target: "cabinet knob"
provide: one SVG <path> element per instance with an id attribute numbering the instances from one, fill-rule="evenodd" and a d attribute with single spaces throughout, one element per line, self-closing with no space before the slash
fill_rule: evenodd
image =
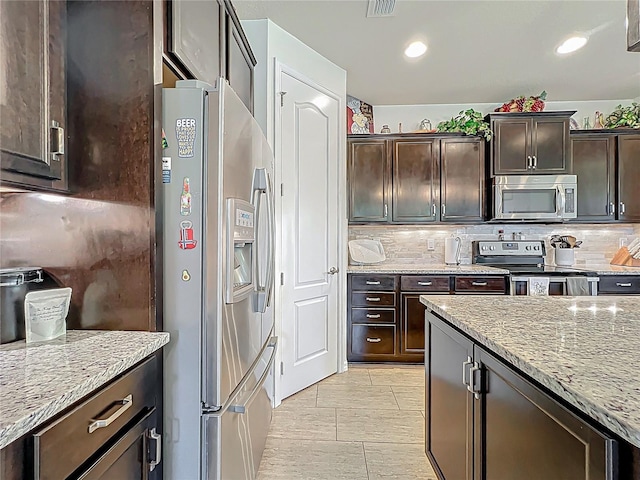
<path id="1" fill-rule="evenodd" d="M 441 214 L 443 218 L 446 214 L 446 207 L 444 203 L 441 206 Z"/>
<path id="2" fill-rule="evenodd" d="M 372 343 L 377 343 L 381 342 L 381 338 L 377 337 L 374 338 L 368 337 L 366 338 L 367 342 Z"/>
<path id="3" fill-rule="evenodd" d="M 161 434 L 157 433 L 155 427 L 149 431 L 149 437 L 156 442 L 155 459 L 149 463 L 149 471 L 153 471 L 157 465 L 159 465 L 161 461 L 162 451 L 162 439 Z"/>
<path id="4" fill-rule="evenodd" d="M 609 207 L 609 215 L 611 216 L 615 214 L 615 204 L 612 202 L 610 202 Z"/>
<path id="5" fill-rule="evenodd" d="M 436 217 L 436 207 L 435 203 L 433 204 L 432 205 L 432 216 L 435 217 Z"/>
<path id="6" fill-rule="evenodd" d="M 534 156 L 532 158 L 532 169 L 534 169 L 534 171 L 537 167 L 537 158 L 538 157 Z"/>
<path id="7" fill-rule="evenodd" d="M 386 218 L 388 215 L 388 206 L 386 203 L 384 206 L 384 217 Z"/>
<path id="8" fill-rule="evenodd" d="M 531 169 L 533 165 L 532 158 L 531 156 L 527 156 L 527 169 Z"/>
<path id="9" fill-rule="evenodd" d="M 620 214 L 625 214 L 625 204 L 624 202 L 620 202 Z"/>

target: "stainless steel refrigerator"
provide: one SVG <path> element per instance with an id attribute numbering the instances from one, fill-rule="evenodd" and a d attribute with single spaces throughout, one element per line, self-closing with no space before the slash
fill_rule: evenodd
<path id="1" fill-rule="evenodd" d="M 217 88 L 196 80 L 178 81 L 175 88 L 163 90 L 164 290 L 164 329 L 171 333 L 171 341 L 164 351 L 164 427 L 166 434 L 164 450 L 164 476 L 173 480 L 238 480 L 255 478 L 271 421 L 272 369 L 277 343 L 274 333 L 270 301 L 273 279 L 274 227 L 273 200 L 269 170 L 272 166 L 272 153 L 258 124 L 225 80 L 219 79 Z"/>

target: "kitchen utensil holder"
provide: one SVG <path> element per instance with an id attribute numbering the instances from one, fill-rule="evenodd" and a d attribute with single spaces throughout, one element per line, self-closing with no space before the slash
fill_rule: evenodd
<path id="1" fill-rule="evenodd" d="M 572 266 L 575 261 L 575 254 L 573 248 L 555 248 L 555 261 L 556 265 L 563 266 Z"/>
<path id="2" fill-rule="evenodd" d="M 629 254 L 629 250 L 625 247 L 621 247 L 614 255 L 610 262 L 611 265 L 628 266 L 636 267 L 640 267 L 640 259 L 635 259 Z"/>

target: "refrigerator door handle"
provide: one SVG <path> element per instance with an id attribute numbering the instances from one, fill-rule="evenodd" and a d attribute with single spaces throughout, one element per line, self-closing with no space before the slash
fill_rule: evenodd
<path id="1" fill-rule="evenodd" d="M 253 184 L 254 199 L 257 193 L 256 208 L 256 218 L 259 219 L 261 215 L 262 203 L 261 197 L 264 193 L 266 197 L 265 201 L 267 210 L 267 260 L 265 280 L 264 285 L 260 284 L 259 267 L 261 259 L 257 257 L 261 254 L 261 246 L 262 242 L 258 240 L 259 236 L 259 228 L 256 226 L 256 239 L 254 246 L 256 253 L 254 257 L 257 265 L 255 270 L 256 276 L 256 282 L 254 310 L 259 313 L 265 313 L 267 307 L 269 303 L 274 274 L 274 262 L 273 262 L 275 246 L 274 245 L 274 218 L 273 196 L 270 177 L 265 168 L 255 169 Z"/>
<path id="2" fill-rule="evenodd" d="M 274 284 L 275 266 L 275 213 L 274 198 L 270 175 L 267 172 L 267 186 L 266 190 L 268 221 L 269 242 L 268 259 L 268 269 L 265 288 L 266 302 L 265 311 L 270 302 L 271 292 Z"/>
<path id="3" fill-rule="evenodd" d="M 272 354 L 271 358 L 264 372 L 254 388 L 248 396 L 246 396 L 244 401 L 237 404 L 233 404 L 228 407 L 228 410 L 232 412 L 242 414 L 246 413 L 247 407 L 263 386 L 267 377 L 269 374 L 275 358 L 275 355 Z M 267 348 L 271 348 L 275 350 L 277 346 L 278 338 L 275 336 L 270 338 Z"/>

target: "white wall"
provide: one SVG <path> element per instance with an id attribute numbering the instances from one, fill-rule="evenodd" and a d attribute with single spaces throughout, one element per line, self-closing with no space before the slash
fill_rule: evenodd
<path id="1" fill-rule="evenodd" d="M 492 103 L 481 103 L 477 104 L 441 104 L 419 105 L 386 105 L 374 106 L 374 126 L 377 134 L 385 123 L 389 126 L 392 133 L 398 132 L 398 122 L 402 123 L 403 132 L 410 132 L 417 129 L 422 119 L 426 118 L 430 120 L 433 128 L 441 121 L 450 119 L 461 111 L 471 108 L 486 114 L 491 112 L 500 105 Z M 606 115 L 611 113 L 618 104 L 629 105 L 633 99 L 621 99 L 619 100 L 567 101 L 554 101 L 546 102 L 545 111 L 560 110 L 578 110 L 573 116 L 581 128 L 584 116 L 589 116 L 592 127 L 596 110 Z"/>
<path id="2" fill-rule="evenodd" d="M 346 71 L 328 60 L 274 23 L 269 20 L 248 20 L 241 23 L 258 62 L 254 71 L 254 116 L 263 130 L 275 155 L 274 176 L 276 185 L 281 182 L 279 147 L 276 140 L 276 105 L 281 101 L 277 91 L 279 71 L 276 64 L 284 66 L 298 73 L 299 77 L 318 85 L 331 93 L 339 102 L 339 132 L 346 132 L 346 77 Z M 335 160 L 338 166 L 339 218 L 340 223 L 338 240 L 339 250 L 338 308 L 339 312 L 338 353 L 339 360 L 338 371 L 346 370 L 346 289 L 347 241 L 348 235 L 346 189 L 346 135 L 339 135 L 339 156 Z M 281 251 L 282 235 L 280 224 L 276 229 L 276 276 L 284 261 L 288 260 L 286 253 Z M 282 335 L 282 314 L 280 292 L 276 285 L 275 292 L 275 323 L 276 335 Z M 281 396 L 280 391 L 280 375 L 275 376 L 275 403 L 279 404 Z M 282 211 L 280 197 L 276 195 L 276 219 L 282 218 Z M 282 343 L 276 354 L 276 365 L 282 360 Z"/>
<path id="3" fill-rule="evenodd" d="M 298 72 L 317 84 L 321 85 L 340 98 L 342 111 L 346 110 L 346 71 L 328 60 L 274 23 L 267 19 L 241 21 L 242 25 L 258 63 L 254 71 L 254 116 L 264 131 L 273 149 L 275 131 L 274 127 L 275 83 L 275 60 Z"/>

